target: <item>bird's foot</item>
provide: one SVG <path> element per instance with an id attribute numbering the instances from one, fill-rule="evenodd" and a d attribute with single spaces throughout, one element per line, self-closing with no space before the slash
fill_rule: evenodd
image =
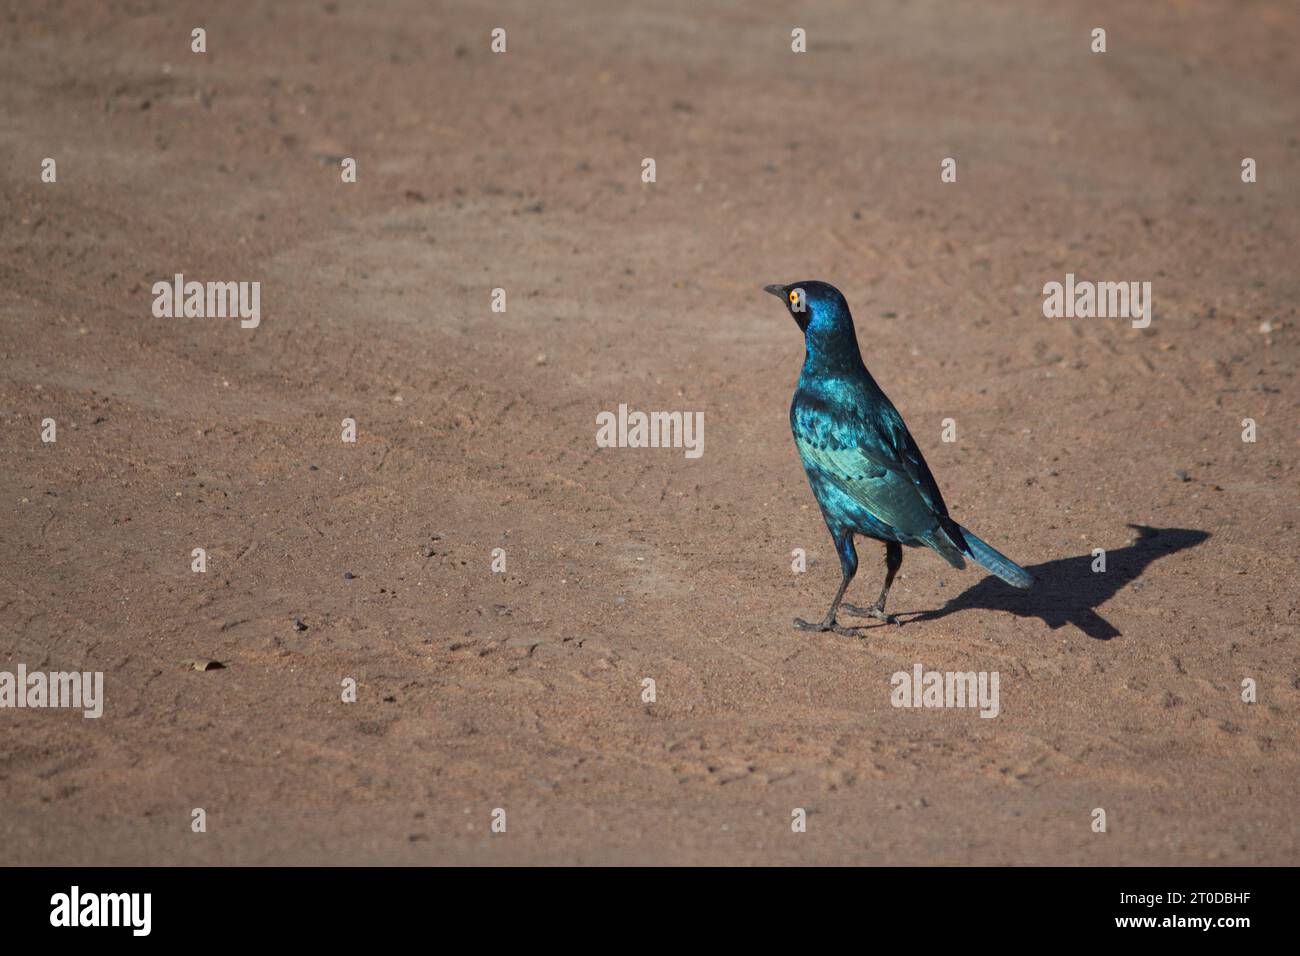
<path id="1" fill-rule="evenodd" d="M 901 625 L 901 621 L 894 615 L 885 613 L 882 606 L 874 605 L 868 608 L 864 608 L 844 602 L 840 607 L 841 611 L 854 616 L 872 618 L 888 624 Z"/>
<path id="2" fill-rule="evenodd" d="M 841 625 L 833 619 L 826 620 L 819 623 L 812 623 L 799 618 L 794 618 L 795 627 L 802 630 L 821 632 L 831 632 L 845 636 L 858 637 L 862 635 L 864 628 L 848 627 Z"/>

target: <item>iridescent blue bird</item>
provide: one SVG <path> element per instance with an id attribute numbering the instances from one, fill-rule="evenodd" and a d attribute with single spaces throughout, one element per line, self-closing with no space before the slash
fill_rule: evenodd
<path id="1" fill-rule="evenodd" d="M 790 412 L 790 423 L 803 466 L 839 555 L 843 578 L 825 618 L 818 624 L 796 618 L 794 624 L 801 629 L 856 634 L 837 623 L 838 611 L 897 624 L 899 619 L 884 612 L 887 595 L 903 559 L 902 546 L 928 546 L 960 570 L 968 557 L 1014 587 L 1025 589 L 1033 585 L 1033 576 L 952 519 L 932 474 L 898 411 L 870 375 L 863 363 L 847 301 L 836 288 L 819 280 L 766 286 L 765 291 L 781 299 L 805 336 L 806 355 Z M 841 601 L 858 568 L 855 534 L 885 543 L 886 575 L 877 603 L 864 609 Z"/>

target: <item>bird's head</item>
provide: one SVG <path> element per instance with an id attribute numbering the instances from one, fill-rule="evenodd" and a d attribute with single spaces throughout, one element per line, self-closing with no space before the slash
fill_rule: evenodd
<path id="1" fill-rule="evenodd" d="M 803 332 L 807 333 L 810 326 L 825 330 L 848 323 L 848 327 L 852 329 L 849 309 L 843 296 L 834 286 L 821 281 L 809 280 L 784 285 L 776 284 L 765 286 L 763 290 L 782 300 L 787 310 Z"/>

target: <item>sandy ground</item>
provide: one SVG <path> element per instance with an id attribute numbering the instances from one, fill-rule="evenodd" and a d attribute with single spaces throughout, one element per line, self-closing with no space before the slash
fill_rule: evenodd
<path id="1" fill-rule="evenodd" d="M 1293 3 L 811 3 L 491 3 L 144 3 L 5 4 L 0 17 L 0 536 L 0 669 L 104 671 L 106 714 L 0 710 L 0 859 L 7 863 L 716 863 L 1171 864 L 1300 862 L 1297 474 L 1300 11 Z M 956 517 L 1040 576 L 1029 595 L 910 550 L 891 600 L 907 623 L 854 638 L 794 631 L 790 619 L 824 612 L 839 570 L 789 437 L 787 409 L 803 353 L 798 331 L 761 285 L 810 278 L 835 282 L 850 298 L 867 364 L 911 424 Z M 1154 321 L 1043 318 L 1041 287 L 1070 271 L 1082 279 L 1153 282 Z M 891 707 L 891 674 L 924 668 L 999 672 L 1001 715 Z M 154 319 L 151 285 L 180 271 L 188 279 L 261 281 L 261 326 L 220 318 Z M 595 414 L 618 407 L 705 412 L 705 450 L 596 448 Z M 865 542 L 852 600 L 872 600 L 884 571 L 879 546 Z M 1108 53 L 1089 52 L 1089 29 L 1107 27 Z M 508 28 L 508 53 L 488 51 L 494 26 Z M 339 158 L 357 158 L 358 182 L 341 182 Z M 809 53 L 790 53 L 794 26 L 808 30 Z M 189 52 L 193 27 L 207 28 L 208 53 Z M 939 182 L 946 156 L 958 159 L 958 183 Z M 57 159 L 57 183 L 40 182 L 42 158 Z M 207 548 L 208 572 L 191 572 L 192 548 Z M 1259 182 L 1240 182 L 1245 156 L 1258 161 Z M 1091 572 L 1092 549 L 1108 549 L 1107 573 Z M 642 158 L 656 159 L 657 183 L 640 182 Z M 357 443 L 339 440 L 344 417 L 358 421 Z M 792 809 L 808 811 L 807 833 L 791 832 Z M 490 311 L 494 287 L 507 289 L 507 312 Z"/>

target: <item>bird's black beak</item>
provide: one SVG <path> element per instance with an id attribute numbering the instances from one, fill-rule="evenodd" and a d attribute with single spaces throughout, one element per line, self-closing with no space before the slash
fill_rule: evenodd
<path id="1" fill-rule="evenodd" d="M 785 287 L 778 284 L 771 284 L 764 287 L 764 291 L 780 298 L 784 298 L 785 294 Z"/>

